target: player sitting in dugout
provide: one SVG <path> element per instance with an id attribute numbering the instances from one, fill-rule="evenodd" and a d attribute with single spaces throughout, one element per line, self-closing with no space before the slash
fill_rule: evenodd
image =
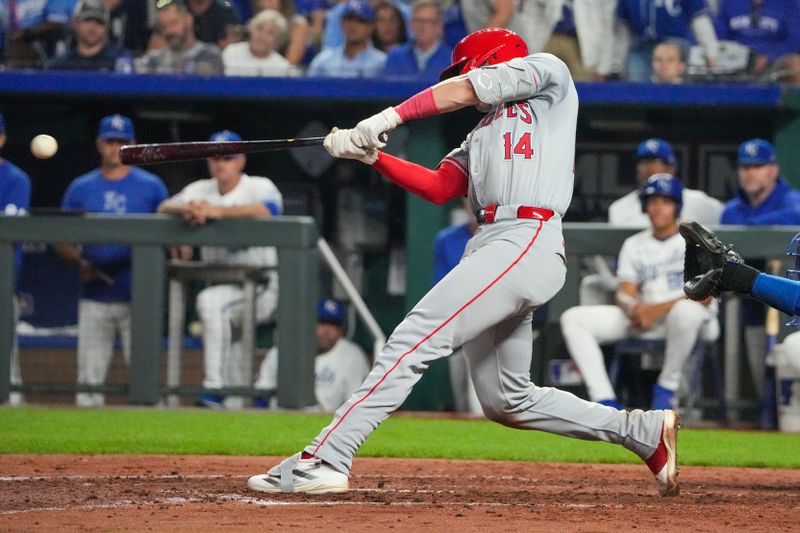
<path id="1" fill-rule="evenodd" d="M 318 404 L 311 409 L 327 412 L 333 412 L 343 404 L 365 379 L 370 369 L 369 361 L 366 355 L 358 345 L 344 337 L 346 318 L 346 310 L 344 305 L 332 299 L 321 299 L 318 303 L 318 320 L 316 328 L 316 338 L 318 351 L 315 361 L 315 394 Z M 273 391 L 277 389 L 279 354 L 276 346 L 267 351 L 254 386 L 259 391 Z M 254 401 L 254 408 L 278 407 L 276 397 L 259 396 Z"/>
<path id="2" fill-rule="evenodd" d="M 681 370 L 699 338 L 709 341 L 716 339 L 719 334 L 715 303 L 710 297 L 697 302 L 686 299 L 683 292 L 684 243 L 679 234 L 678 223 L 682 205 L 682 183 L 671 174 L 661 173 L 650 177 L 640 191 L 641 207 L 650 220 L 650 227 L 626 239 L 620 251 L 617 275 L 619 282 L 616 293 L 616 305 L 595 305 L 574 307 L 563 313 L 560 320 L 562 331 L 569 353 L 579 368 L 591 400 L 620 409 L 625 408 L 618 399 L 605 367 L 601 346 L 631 337 L 666 340 L 663 366 L 652 392 L 652 409 L 675 409 L 682 374 Z"/>

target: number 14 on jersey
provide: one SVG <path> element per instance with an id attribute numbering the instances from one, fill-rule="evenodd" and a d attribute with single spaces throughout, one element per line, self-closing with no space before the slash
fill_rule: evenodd
<path id="1" fill-rule="evenodd" d="M 513 155 L 521 156 L 525 159 L 531 159 L 535 152 L 533 148 L 531 137 L 531 132 L 525 132 L 516 141 L 512 136 L 512 132 L 507 132 L 503 134 L 504 144 L 504 160 L 511 160 Z"/>

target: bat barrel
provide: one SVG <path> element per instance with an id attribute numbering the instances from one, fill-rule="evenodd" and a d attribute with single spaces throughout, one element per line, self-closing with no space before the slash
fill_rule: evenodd
<path id="1" fill-rule="evenodd" d="M 197 142 L 163 143 L 123 146 L 120 152 L 120 158 L 123 164 L 132 165 L 142 165 L 160 163 L 184 161 L 231 155 L 282 150 L 291 148 L 322 145 L 325 137 L 309 137 L 305 138 L 270 140 L 238 141 L 212 142 L 214 141 Z"/>

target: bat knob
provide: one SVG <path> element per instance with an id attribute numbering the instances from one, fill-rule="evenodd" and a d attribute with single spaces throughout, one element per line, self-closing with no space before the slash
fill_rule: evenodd
<path id="1" fill-rule="evenodd" d="M 379 140 L 384 143 L 387 143 L 389 138 L 389 137 L 387 132 L 384 132 L 379 135 Z"/>

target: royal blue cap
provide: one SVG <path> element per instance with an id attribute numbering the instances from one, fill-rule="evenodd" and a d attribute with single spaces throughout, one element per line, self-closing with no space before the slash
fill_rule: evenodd
<path id="1" fill-rule="evenodd" d="M 355 16 L 367 22 L 374 22 L 374 12 L 373 8 L 369 2 L 365 0 L 348 0 L 344 11 L 342 17 Z"/>
<path id="2" fill-rule="evenodd" d="M 105 117 L 101 120 L 98 132 L 99 139 L 112 139 L 131 140 L 135 138 L 133 123 L 129 118 L 118 114 Z"/>
<path id="3" fill-rule="evenodd" d="M 236 133 L 229 130 L 223 130 L 210 135 L 212 136 L 208 139 L 212 142 L 238 142 L 243 140 L 240 135 Z"/>
<path id="4" fill-rule="evenodd" d="M 331 323 L 337 325 L 342 325 L 345 320 L 345 306 L 335 300 L 325 298 L 327 299 L 321 299 L 318 304 L 318 318 L 319 322 Z"/>
<path id="5" fill-rule="evenodd" d="M 773 164 L 777 162 L 774 145 L 765 140 L 756 138 L 743 142 L 738 149 L 738 165 L 744 165 L 751 164 L 756 165 Z"/>
<path id="6" fill-rule="evenodd" d="M 1 112 L 0 114 L 0 133 L 4 133 L 5 131 L 5 127 L 4 118 Z"/>
<path id="7" fill-rule="evenodd" d="M 642 142 L 637 149 L 636 160 L 648 158 L 659 158 L 671 165 L 675 165 L 676 163 L 674 152 L 670 144 L 665 140 L 658 138 L 650 138 Z"/>

